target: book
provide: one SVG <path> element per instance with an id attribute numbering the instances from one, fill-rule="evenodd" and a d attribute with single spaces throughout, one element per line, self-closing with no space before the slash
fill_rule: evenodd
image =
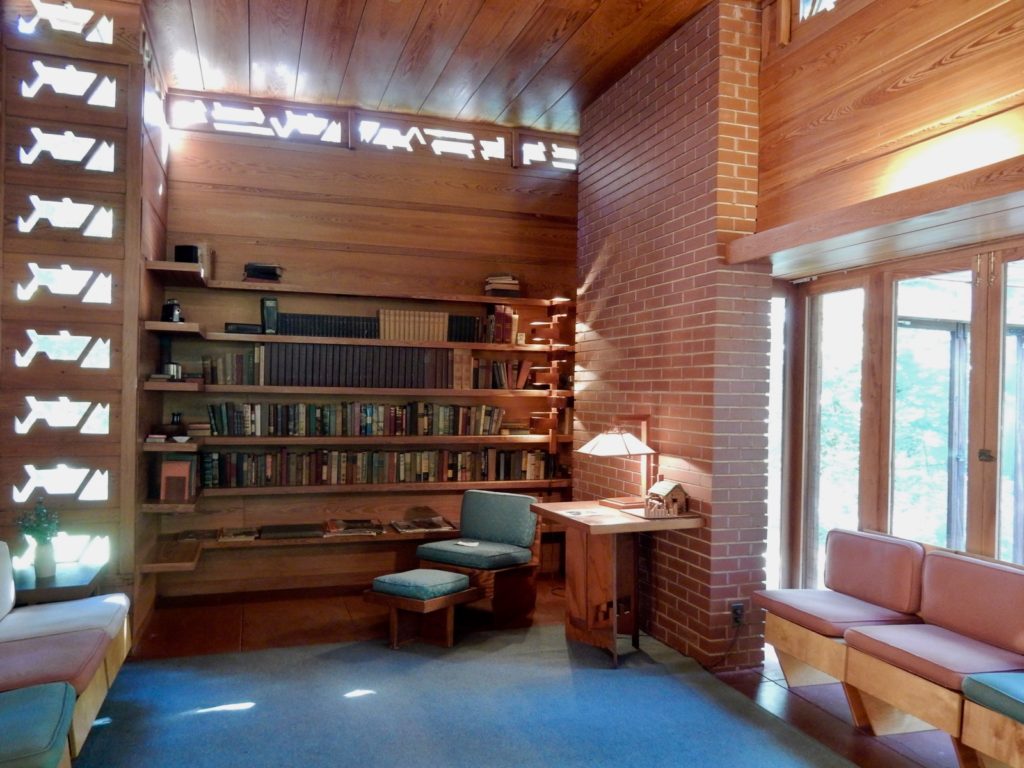
<path id="1" fill-rule="evenodd" d="M 441 516 L 415 518 L 410 520 L 398 521 L 392 521 L 392 525 L 398 533 L 411 533 L 455 530 L 455 526 Z"/>
<path id="2" fill-rule="evenodd" d="M 325 522 L 324 537 L 343 536 L 378 535 L 384 534 L 384 526 L 379 520 L 370 518 L 352 519 L 332 518 Z"/>
<path id="3" fill-rule="evenodd" d="M 255 540 L 259 535 L 259 530 L 254 527 L 229 527 L 227 528 L 221 528 L 218 537 L 218 541 L 244 541 Z"/>
<path id="4" fill-rule="evenodd" d="M 255 280 L 279 281 L 283 273 L 283 268 L 275 264 L 270 264 L 249 262 L 244 265 L 243 271 L 244 279 Z"/>
<path id="5" fill-rule="evenodd" d="M 299 524 L 281 524 L 265 525 L 260 528 L 259 539 L 265 539 L 319 538 L 323 537 L 323 524 L 311 523 L 301 523 Z"/>
<path id="6" fill-rule="evenodd" d="M 260 301 L 261 309 L 262 331 L 265 335 L 278 334 L 278 299 L 275 297 L 262 297 Z"/>

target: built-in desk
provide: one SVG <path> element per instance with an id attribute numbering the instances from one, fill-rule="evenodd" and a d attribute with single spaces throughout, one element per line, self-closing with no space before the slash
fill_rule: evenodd
<path id="1" fill-rule="evenodd" d="M 647 519 L 601 505 L 596 501 L 534 503 L 530 508 L 545 520 L 565 525 L 566 606 L 565 629 L 567 639 L 605 648 L 611 653 L 614 665 L 618 663 L 617 643 L 619 635 L 630 634 L 634 648 L 639 648 L 638 593 L 638 533 L 699 528 L 703 523 L 699 516 L 687 516 Z"/>

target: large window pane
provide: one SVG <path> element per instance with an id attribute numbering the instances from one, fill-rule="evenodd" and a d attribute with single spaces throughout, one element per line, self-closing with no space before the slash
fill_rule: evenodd
<path id="1" fill-rule="evenodd" d="M 808 399 L 805 487 L 806 508 L 804 585 L 809 587 L 821 586 L 824 557 L 824 541 L 828 530 L 838 527 L 856 530 L 858 526 L 858 507 L 864 291 L 860 288 L 815 296 L 811 299 L 809 321 L 811 330 L 808 360 Z"/>
<path id="2" fill-rule="evenodd" d="M 1024 262 L 1014 261 L 1005 266 L 1005 321 L 1003 333 L 1004 344 L 1002 400 L 1001 408 L 1000 463 L 998 503 L 999 507 L 999 558 L 1024 564 L 1024 423 L 1024 308 Z"/>
<path id="3" fill-rule="evenodd" d="M 964 271 L 899 281 L 896 286 L 897 308 L 893 404 L 892 469 L 892 531 L 895 535 L 932 544 L 959 549 L 964 547 L 966 511 L 970 323 L 972 272 Z"/>
<path id="4" fill-rule="evenodd" d="M 783 462 L 784 375 L 786 298 L 774 296 L 771 301 L 771 343 L 769 365 L 768 469 L 767 510 L 766 588 L 773 589 L 781 586 L 782 523 L 782 507 L 781 486 Z"/>

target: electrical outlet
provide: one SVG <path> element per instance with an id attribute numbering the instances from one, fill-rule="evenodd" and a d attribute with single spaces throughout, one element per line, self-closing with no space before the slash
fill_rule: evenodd
<path id="1" fill-rule="evenodd" d="M 743 602 L 737 602 L 730 604 L 730 608 L 733 624 L 738 626 L 743 624 L 745 608 Z"/>

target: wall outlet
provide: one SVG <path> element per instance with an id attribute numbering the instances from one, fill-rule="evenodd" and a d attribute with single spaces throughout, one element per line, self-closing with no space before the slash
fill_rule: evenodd
<path id="1" fill-rule="evenodd" d="M 738 626 L 743 624 L 745 607 L 742 602 L 730 603 L 730 608 L 733 626 L 734 625 Z"/>

